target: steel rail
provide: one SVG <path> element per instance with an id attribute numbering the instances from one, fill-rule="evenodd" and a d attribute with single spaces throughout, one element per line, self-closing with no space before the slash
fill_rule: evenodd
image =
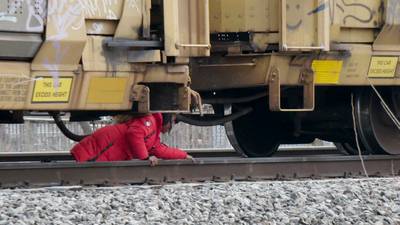
<path id="1" fill-rule="evenodd" d="M 249 180 L 282 179 L 325 178 L 363 176 L 363 170 L 359 158 L 354 156 L 311 156 L 307 157 L 293 157 L 253 158 L 200 158 L 193 162 L 185 160 L 175 161 L 161 161 L 157 167 L 150 167 L 148 161 L 132 161 L 105 163 L 87 163 L 79 164 L 72 162 L 58 162 L 44 163 L 34 162 L 0 163 L 0 187 L 4 188 L 17 187 L 67 186 L 74 185 L 110 185 L 145 184 L 160 184 L 180 181 L 181 182 L 226 181 L 232 180 L 239 181 Z M 400 156 L 365 156 L 364 158 L 367 170 L 370 176 L 398 176 L 400 172 Z"/>
<path id="2" fill-rule="evenodd" d="M 42 162 L 68 161 L 73 161 L 74 159 L 70 153 L 64 151 L 62 152 L 26 152 L 0 153 L 0 162 L 35 162 L 33 161 Z M 189 152 L 192 156 L 196 158 L 213 157 L 234 157 L 239 156 L 237 152 L 231 151 L 200 151 L 198 152 Z"/>
<path id="3" fill-rule="evenodd" d="M 44 162 L 65 161 L 70 161 L 74 160 L 72 156 L 69 152 L 63 151 L 58 152 L 56 151 L 44 151 L 40 152 L 0 152 L 0 162 L 11 162 L 34 161 Z M 289 150 L 280 150 L 273 156 L 276 157 L 304 156 L 315 155 L 331 155 L 340 154 L 339 152 L 333 149 L 293 149 Z M 194 150 L 186 151 L 195 158 L 216 157 L 235 157 L 240 155 L 232 149 L 221 149 L 217 150 L 207 149 L 198 150 Z"/>

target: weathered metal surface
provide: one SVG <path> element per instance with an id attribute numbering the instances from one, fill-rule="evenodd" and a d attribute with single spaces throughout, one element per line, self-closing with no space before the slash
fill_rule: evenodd
<path id="1" fill-rule="evenodd" d="M 36 161 L 43 162 L 70 161 L 74 161 L 72 155 L 68 152 L 49 152 L 41 153 L 35 152 L 37 153 L 0 153 L 0 162 L 29 162 L 27 161 L 34 162 Z M 234 157 L 239 155 L 232 150 L 220 151 L 211 151 L 195 150 L 191 150 L 187 152 L 195 158 L 214 157 Z"/>
<path id="2" fill-rule="evenodd" d="M 16 153 L 18 152 L 10 153 L 0 153 L 0 162 L 14 162 L 33 161 L 47 162 L 62 161 L 70 161 L 74 160 L 72 156 L 69 152 L 24 152 Z M 272 157 L 292 157 L 296 156 L 329 155 L 340 155 L 342 154 L 333 148 L 319 149 L 309 149 L 305 148 L 293 150 L 295 149 L 282 150 L 275 153 Z M 185 151 L 189 154 L 195 158 L 216 157 L 234 157 L 240 155 L 232 149 L 211 150 L 199 149 L 191 149 Z"/>
<path id="3" fill-rule="evenodd" d="M 114 110 L 125 111 L 134 109 L 134 103 L 130 97 L 131 88 L 140 83 L 145 86 L 151 83 L 171 83 L 179 85 L 169 102 L 179 102 L 179 110 L 174 107 L 167 107 L 162 109 L 148 108 L 146 112 L 153 111 L 181 111 L 188 112 L 191 99 L 185 96 L 190 80 L 188 72 L 189 57 L 209 55 L 210 49 L 208 21 L 208 0 L 194 1 L 175 1 L 177 8 L 169 8 L 169 4 L 162 5 L 161 1 L 139 0 L 112 1 L 92 0 L 8 0 L 0 2 L 0 57 L 5 60 L 0 62 L 8 66 L 1 71 L 0 90 L 0 108 L 7 110 L 37 110 L 41 111 L 56 110 Z M 169 49 L 176 49 L 180 54 L 166 54 Z M 24 67 L 27 63 L 30 68 L 21 74 L 20 67 Z M 25 78 L 22 85 L 13 81 Z M 17 62 L 11 64 L 6 61 L 10 59 Z M 174 9 L 180 15 L 173 15 Z M 177 59 L 177 55 L 186 57 Z M 170 34 L 177 34 L 174 38 Z M 175 33 L 178 28 L 181 32 Z"/>
<path id="4" fill-rule="evenodd" d="M 164 16 L 165 38 L 165 54 L 168 56 L 179 56 L 183 57 L 198 56 L 210 56 L 210 51 L 209 22 L 209 0 L 198 0 L 194 1 L 180 0 L 164 0 Z"/>
<path id="5" fill-rule="evenodd" d="M 36 54 L 42 43 L 42 38 L 40 34 L 30 33 L 18 33 L 0 32 L 0 57 L 9 59 L 12 58 L 32 58 Z"/>
<path id="6" fill-rule="evenodd" d="M 384 15 L 382 17 L 384 21 L 384 25 L 378 36 L 375 41 L 373 46 L 374 50 L 383 51 L 400 51 L 400 40 L 397 38 L 400 34 L 400 2 L 397 0 L 385 0 L 383 5 L 383 9 Z"/>
<path id="7" fill-rule="evenodd" d="M 109 47 L 147 47 L 158 48 L 162 46 L 162 42 L 158 41 L 149 41 L 131 40 L 114 40 L 112 41 L 107 41 L 106 44 Z"/>
<path id="8" fill-rule="evenodd" d="M 210 2 L 211 31 L 213 39 L 212 56 L 207 59 L 194 60 L 192 71 L 193 87 L 199 90 L 221 90 L 233 88 L 244 88 L 264 86 L 271 86 L 268 82 L 271 69 L 276 68 L 280 71 L 281 84 L 303 86 L 297 74 L 303 69 L 314 70 L 316 86 L 369 86 L 369 72 L 377 68 L 371 67 L 374 57 L 381 56 L 400 57 L 398 34 L 399 5 L 397 0 L 383 1 L 378 0 L 368 1 L 351 0 L 347 1 L 330 0 L 326 1 L 314 0 L 305 2 L 298 0 L 283 1 L 241 0 L 229 1 L 220 0 Z M 400 70 L 395 67 L 390 70 L 396 73 L 382 74 L 380 78 L 374 77 L 373 83 L 377 85 L 400 85 L 398 78 Z M 233 62 L 254 60 L 253 68 L 247 65 Z M 311 66 L 316 61 L 320 62 L 318 67 Z M 260 61 L 267 63 L 267 69 Z"/>
<path id="9" fill-rule="evenodd" d="M 65 1 L 50 0 L 48 4 L 45 40 L 39 51 L 35 56 L 32 62 L 32 70 L 58 71 L 63 70 L 70 71 L 78 70 L 79 63 L 86 40 L 86 32 L 84 12 L 83 11 L 78 0 L 70 0 L 67 5 Z"/>
<path id="10" fill-rule="evenodd" d="M 5 86 L 21 76 L 19 68 L 28 62 L 30 69 L 23 74 L 27 83 L 12 91 L 1 87 L 0 108 L 7 110 L 128 110 L 133 108 L 134 104 L 129 97 L 131 86 L 158 83 L 172 83 L 180 85 L 172 102 L 180 101 L 180 111 L 189 111 L 188 100 L 184 90 L 190 85 L 199 90 L 220 90 L 238 88 L 270 87 L 269 75 L 272 68 L 277 68 L 280 72 L 281 85 L 302 85 L 301 71 L 314 70 L 315 86 L 364 86 L 369 84 L 368 77 L 373 77 L 376 85 L 400 85 L 400 70 L 394 64 L 389 73 L 378 76 L 370 72 L 380 70 L 371 66 L 377 56 L 396 57 L 400 56 L 398 36 L 399 3 L 395 0 L 347 1 L 331 0 L 327 1 L 315 0 L 305 2 L 298 0 L 197 0 L 176 0 L 166 1 L 134 0 L 116 1 L 87 0 L 9 0 L 0 2 L 0 57 L 19 62 L 7 65 L 7 72 L 11 78 L 0 82 Z M 128 77 L 126 85 L 118 85 L 112 90 L 103 83 L 92 82 L 93 77 L 115 78 Z M 105 100 L 90 104 L 90 96 L 100 92 L 112 93 Z M 176 64 L 186 66 L 191 70 L 191 80 L 187 71 L 178 76 L 171 70 Z M 61 80 L 64 75 L 74 80 L 68 87 Z M 7 32 L 22 33 L 17 38 L 9 37 Z M 54 80 L 39 81 L 42 77 L 50 77 Z M 51 85 L 47 88 L 36 88 L 42 84 Z M 22 95 L 15 93 L 24 93 L 25 102 L 21 101 Z M 188 61 L 195 57 L 203 57 L 197 60 Z M 178 111 L 172 107 L 166 111 Z M 313 95 L 312 90 L 305 95 Z M 58 97 L 65 94 L 68 98 Z"/>
<path id="11" fill-rule="evenodd" d="M 313 51 L 315 50 L 330 51 L 330 20 L 328 6 L 326 1 L 318 0 L 306 1 L 306 2 L 299 0 L 293 1 L 281 0 L 280 3 L 281 16 L 280 33 L 281 38 L 280 41 L 280 48 L 284 51 Z"/>
<path id="12" fill-rule="evenodd" d="M 299 79 L 299 83 L 303 85 L 303 106 L 295 109 L 293 107 L 292 109 L 282 108 L 281 101 L 282 101 L 281 90 L 280 74 L 278 69 L 273 68 L 269 77 L 269 106 L 271 111 L 289 112 L 298 111 L 313 111 L 315 107 L 315 88 L 314 75 L 312 70 L 308 70 L 300 71 Z"/>
<path id="13" fill-rule="evenodd" d="M 240 99 L 249 91 L 269 89 L 271 111 L 312 111 L 321 99 L 318 92 L 322 86 L 342 86 L 344 90 L 353 90 L 353 86 L 400 86 L 400 56 L 399 25 L 400 5 L 398 0 L 347 0 L 312 0 L 308 1 L 294 0 L 138 0 L 111 1 L 92 0 L 9 0 L 0 2 L 0 109 L 7 111 L 91 111 L 104 113 L 112 111 L 159 112 L 190 112 L 194 90 L 198 90 Z M 292 86 L 303 87 L 304 98 L 297 100 L 298 94 L 285 90 Z M 301 130 L 301 121 L 297 121 L 294 132 L 297 136 Z M 270 76 L 275 68 L 279 73 L 278 80 Z M 243 92 L 233 92 L 237 88 L 248 89 Z M 332 89 L 332 95 L 341 94 Z M 296 108 L 302 101 L 304 106 Z"/>
<path id="14" fill-rule="evenodd" d="M 54 163 L 0 163 L 0 181 L 2 187 L 29 186 L 80 185 L 116 185 L 127 184 L 160 183 L 182 181 L 190 182 L 205 181 L 238 180 L 273 179 L 295 179 L 319 177 L 323 178 L 357 176 L 363 176 L 363 171 L 359 157 L 341 157 L 337 156 L 329 157 L 316 157 L 272 158 L 253 159 L 233 158 L 197 158 L 195 163 L 188 161 L 162 161 L 157 167 L 150 167 L 148 161 L 136 161 L 109 163 L 93 163 L 79 164 L 66 162 Z M 364 160 L 369 175 L 380 176 L 395 176 L 400 174 L 400 157 L 378 156 L 365 156 Z"/>
<path id="15" fill-rule="evenodd" d="M 13 32 L 39 33 L 43 33 L 44 26 L 46 19 L 47 0 L 4 0 L 0 2 L 0 31 Z"/>
<path id="16" fill-rule="evenodd" d="M 46 19 L 47 0 L 5 0 L 0 2 L 0 57 L 7 59 L 25 59 L 34 57 L 43 41 L 41 37 L 43 32 Z"/>

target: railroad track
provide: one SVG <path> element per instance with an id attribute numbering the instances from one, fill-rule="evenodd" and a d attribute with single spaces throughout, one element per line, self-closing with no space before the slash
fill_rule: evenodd
<path id="1" fill-rule="evenodd" d="M 31 161 L 46 162 L 69 161 L 73 161 L 73 158 L 69 152 L 59 152 L 44 151 L 40 152 L 6 152 L 0 153 L 0 162 L 16 162 Z M 285 157 L 300 156 L 323 155 L 338 155 L 342 154 L 334 148 L 327 147 L 329 148 L 309 149 L 311 148 L 293 148 L 283 149 L 274 154 L 274 157 Z M 216 150 L 208 149 L 207 150 L 201 149 L 196 150 L 191 150 L 187 152 L 195 158 L 224 157 L 238 157 L 241 156 L 232 149 L 220 149 Z"/>
<path id="2" fill-rule="evenodd" d="M 47 162 L 68 161 L 72 161 L 74 160 L 72 156 L 69 152 L 29 152 L 31 153 L 25 152 L 20 153 L 0 153 L 0 162 L 21 162 L 26 161 L 24 162 L 30 161 Z M 236 152 L 232 151 L 224 150 L 226 151 L 204 151 L 190 152 L 190 154 L 197 158 L 214 157 L 235 157 L 240 156 Z"/>
<path id="3" fill-rule="evenodd" d="M 137 184 L 157 184 L 179 182 L 227 181 L 232 180 L 238 181 L 253 180 L 286 179 L 321 178 L 353 177 L 364 176 L 363 171 L 359 157 L 354 156 L 344 156 L 334 154 L 288 157 L 283 156 L 267 158 L 216 157 L 198 158 L 194 162 L 185 160 L 161 161 L 157 167 L 150 167 L 148 161 L 141 161 L 137 160 L 121 162 L 101 163 L 90 163 L 78 164 L 72 161 L 36 162 L 0 162 L 0 188 L 22 187 L 61 186 L 78 185 L 82 186 L 93 185 L 107 186 Z M 369 176 L 396 176 L 400 174 L 400 156 L 364 156 L 365 163 Z"/>

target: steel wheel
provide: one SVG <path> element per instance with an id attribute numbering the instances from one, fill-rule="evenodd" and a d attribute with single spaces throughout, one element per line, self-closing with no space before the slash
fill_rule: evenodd
<path id="1" fill-rule="evenodd" d="M 383 107 L 380 100 L 373 90 L 369 89 L 362 89 L 355 94 L 355 105 L 357 128 L 359 132 L 359 137 L 363 145 L 369 153 L 380 154 L 394 154 L 392 155 L 400 154 L 400 131 Z M 394 114 L 399 118 L 399 114 L 398 105 L 400 100 L 399 89 L 397 88 L 390 89 L 389 87 L 384 89 L 379 89 L 379 91 Z"/>
<path id="2" fill-rule="evenodd" d="M 238 119 L 225 124 L 226 133 L 230 142 L 236 151 L 246 157 L 268 157 L 277 151 L 280 144 L 280 140 L 282 140 L 286 131 L 282 123 L 279 115 L 268 111 L 265 102 L 259 102 L 259 104 L 254 104 L 252 105 L 254 109 L 251 113 Z M 235 111 L 235 105 L 231 110 Z"/>

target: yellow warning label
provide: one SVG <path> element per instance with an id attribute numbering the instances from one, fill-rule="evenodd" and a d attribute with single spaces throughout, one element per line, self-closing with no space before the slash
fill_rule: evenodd
<path id="1" fill-rule="evenodd" d="M 384 57 L 378 56 L 380 57 L 372 57 L 368 75 L 368 77 L 373 78 L 393 78 L 395 75 L 399 59 L 399 57 Z"/>
<path id="2" fill-rule="evenodd" d="M 343 61 L 337 60 L 314 60 L 312 64 L 312 68 L 314 72 L 315 76 L 315 83 L 318 84 L 338 84 L 343 65 Z"/>
<path id="3" fill-rule="evenodd" d="M 88 94 L 87 99 L 87 104 L 119 104 L 123 103 L 123 100 L 125 95 L 128 79 L 129 78 L 111 78 L 97 77 L 93 77 L 90 81 Z"/>
<path id="4" fill-rule="evenodd" d="M 61 77 L 55 79 L 51 77 L 44 77 L 42 78 L 38 77 L 35 82 L 33 92 L 32 99 L 32 103 L 68 103 L 69 101 L 73 81 L 73 77 Z"/>

